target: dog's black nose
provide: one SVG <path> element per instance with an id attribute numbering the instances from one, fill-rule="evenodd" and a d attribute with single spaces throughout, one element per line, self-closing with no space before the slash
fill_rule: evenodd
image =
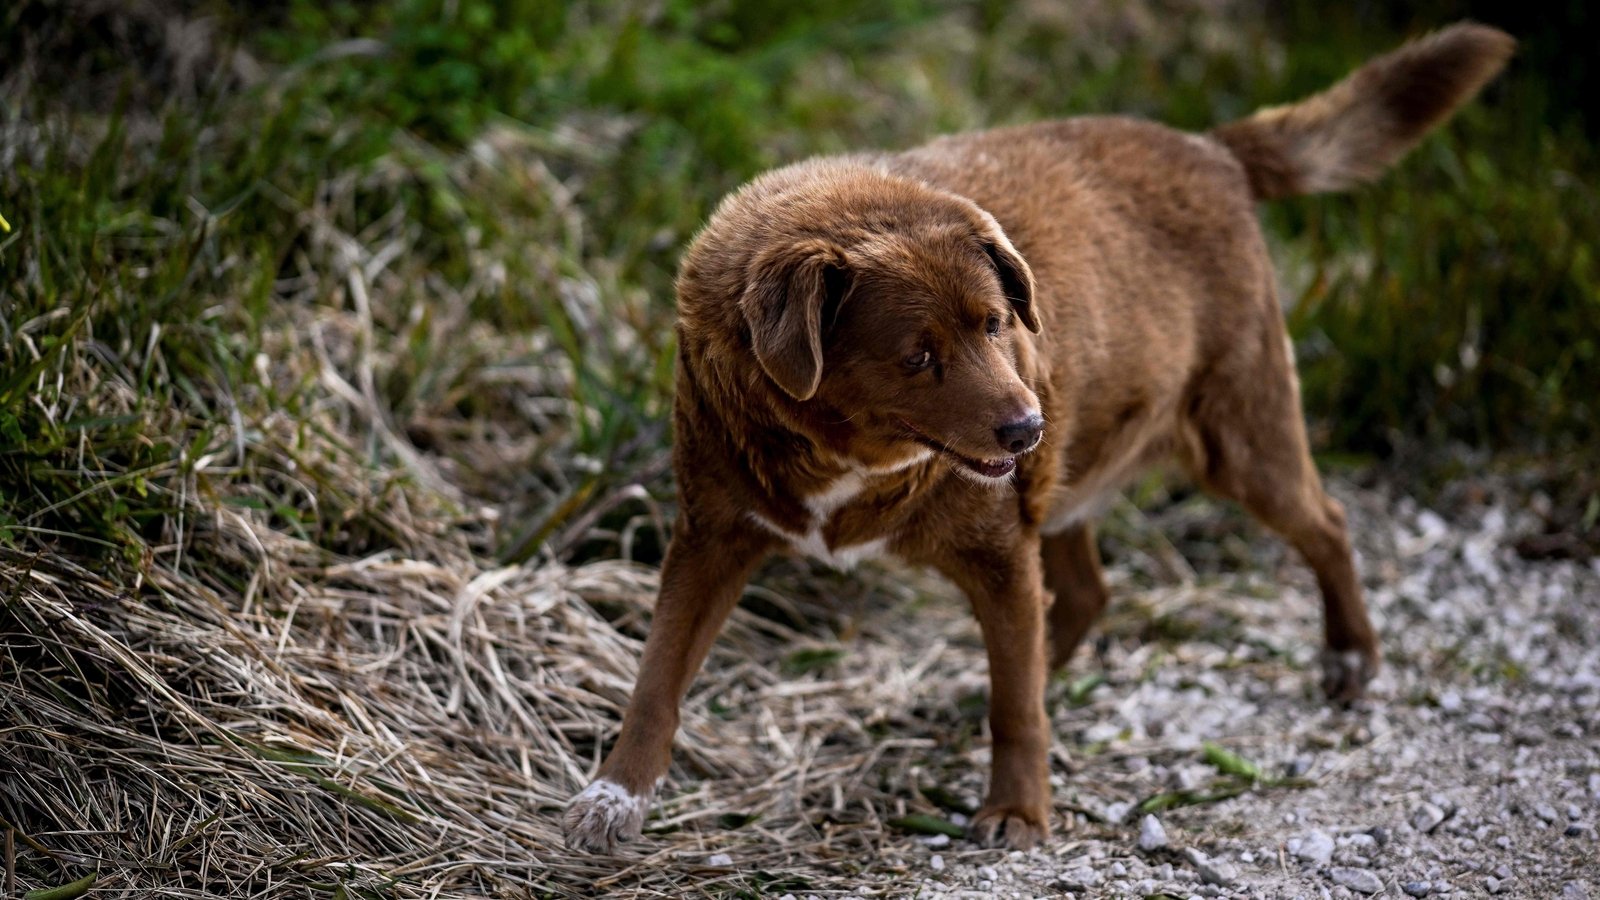
<path id="1" fill-rule="evenodd" d="M 1044 429 L 1044 419 L 1038 414 L 1033 414 L 1024 419 L 996 428 L 996 435 L 1000 446 L 1008 453 L 1020 453 L 1030 449 L 1038 442 Z"/>

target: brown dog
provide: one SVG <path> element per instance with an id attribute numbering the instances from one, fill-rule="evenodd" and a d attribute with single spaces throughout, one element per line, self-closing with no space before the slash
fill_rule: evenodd
<path id="1" fill-rule="evenodd" d="M 971 827 L 980 843 L 1030 847 L 1049 833 L 1047 668 L 1063 664 L 1107 601 L 1090 523 L 1112 491 L 1150 464 L 1176 456 L 1207 490 L 1237 501 L 1296 547 L 1315 572 L 1324 601 L 1323 687 L 1336 702 L 1357 697 L 1380 663 L 1338 504 L 1324 493 L 1308 451 L 1290 346 L 1254 205 L 1263 199 L 1346 188 L 1379 174 L 1496 74 L 1512 52 L 1514 41 L 1493 28 L 1461 23 L 1374 60 L 1325 93 L 1196 135 L 1128 118 L 1082 118 L 947 137 L 908 152 L 814 159 L 764 175 L 725 200 L 686 254 L 677 283 L 680 351 L 674 420 L 680 508 L 633 697 L 614 748 L 563 820 L 569 847 L 603 853 L 638 834 L 652 794 L 667 771 L 681 700 L 751 572 L 769 552 L 790 548 L 842 565 L 882 551 L 939 570 L 967 593 L 981 627 L 990 665 L 993 768 L 987 799 Z"/>

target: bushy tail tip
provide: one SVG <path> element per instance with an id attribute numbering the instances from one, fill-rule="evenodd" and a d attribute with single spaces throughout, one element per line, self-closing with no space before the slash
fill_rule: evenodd
<path id="1" fill-rule="evenodd" d="M 1369 62 L 1327 90 L 1296 103 L 1264 109 L 1244 119 L 1218 127 L 1212 132 L 1244 165 L 1255 197 L 1262 200 L 1304 194 L 1343 190 L 1374 179 L 1416 145 L 1426 133 L 1445 120 L 1500 72 L 1514 51 L 1516 41 L 1502 30 L 1463 21 L 1416 40 Z"/>

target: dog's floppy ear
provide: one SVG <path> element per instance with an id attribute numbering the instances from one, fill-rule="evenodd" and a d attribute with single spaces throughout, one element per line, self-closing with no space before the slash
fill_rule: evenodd
<path id="1" fill-rule="evenodd" d="M 1034 304 L 1035 284 L 1031 269 L 996 223 L 989 231 L 979 236 L 984 248 L 996 267 L 1004 294 L 1023 323 L 1031 332 L 1038 333 L 1042 327 Z"/>
<path id="2" fill-rule="evenodd" d="M 738 304 L 750 328 L 754 352 L 761 366 L 779 387 L 799 401 L 812 398 L 820 385 L 823 363 L 822 342 L 825 312 L 829 318 L 849 288 L 850 275 L 843 250 L 821 239 L 808 239 L 770 249 L 757 256 L 748 267 L 746 289 Z"/>

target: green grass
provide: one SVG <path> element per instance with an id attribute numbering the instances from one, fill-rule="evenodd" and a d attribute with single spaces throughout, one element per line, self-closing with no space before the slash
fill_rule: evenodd
<path id="1" fill-rule="evenodd" d="M 0 237 L 0 541 L 14 548 L 120 559 L 132 572 L 158 555 L 183 566 L 204 564 L 195 505 L 254 510 L 332 552 L 362 554 L 405 544 L 385 516 L 437 473 L 408 459 L 444 460 L 451 488 L 426 522 L 447 530 L 458 511 L 487 504 L 503 510 L 500 529 L 462 535 L 487 556 L 609 555 L 651 509 L 629 486 L 670 499 L 663 461 L 673 358 L 670 286 L 678 252 L 721 195 L 763 168 L 819 151 L 911 144 L 940 131 L 1074 113 L 1131 112 L 1197 128 L 1317 89 L 1418 24 L 1368 21 L 1295 3 L 1269 21 L 1242 10 L 1058 13 L 994 2 L 923 4 L 894 0 L 771 8 L 754 2 L 640 4 L 410 0 L 386 4 L 288 0 L 253 11 L 203 4 L 105 12 L 83 21 L 54 3 L 26 0 L 0 14 L 6 87 L 0 106 L 0 209 L 15 229 Z M 1561 110 L 1552 72 L 1521 66 L 1385 181 L 1356 195 L 1278 203 L 1265 211 L 1301 355 L 1307 409 L 1327 450 L 1370 452 L 1462 442 L 1556 455 L 1600 437 L 1592 386 L 1600 383 L 1600 282 L 1592 242 L 1600 227 L 1593 135 Z M 165 44 L 163 22 L 189 10 L 214 16 L 192 58 Z"/>

